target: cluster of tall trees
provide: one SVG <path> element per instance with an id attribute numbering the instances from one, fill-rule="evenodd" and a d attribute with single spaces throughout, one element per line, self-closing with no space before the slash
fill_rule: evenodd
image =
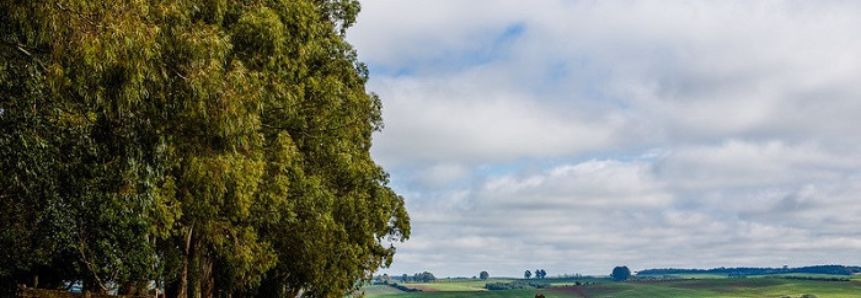
<path id="1" fill-rule="evenodd" d="M 387 174 L 370 158 L 371 134 L 382 127 L 379 98 L 366 92 L 367 71 L 343 36 L 360 9 L 356 0 L 206 0 L 106 1 L 62 0 L 58 1 L 0 1 L 0 223 L 0 285 L 6 296 L 16 283 L 58 288 L 69 281 L 81 281 L 87 291 L 104 292 L 118 284 L 122 293 L 135 293 L 154 280 L 171 298 L 262 297 L 339 297 L 393 259 L 394 243 L 409 238 L 409 220 L 401 197 L 389 188 Z"/>
<path id="2" fill-rule="evenodd" d="M 420 273 L 416 273 L 411 276 L 404 273 L 401 277 L 401 281 L 404 282 L 433 282 L 437 280 L 437 278 L 431 273 L 427 271 Z"/>
<path id="3" fill-rule="evenodd" d="M 546 276 L 546 271 L 542 269 L 536 269 L 534 273 L 536 279 L 544 279 Z M 524 278 L 527 279 L 531 278 L 533 276 L 533 272 L 528 270 L 527 269 L 524 273 Z"/>

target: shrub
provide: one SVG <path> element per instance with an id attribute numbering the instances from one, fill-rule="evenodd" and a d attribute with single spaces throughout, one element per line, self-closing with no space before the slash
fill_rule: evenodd
<path id="1" fill-rule="evenodd" d="M 505 290 L 524 289 L 536 289 L 545 288 L 549 287 L 549 284 L 545 283 L 532 282 L 526 281 L 514 281 L 516 282 L 504 283 L 489 283 L 485 285 L 485 289 L 493 291 Z"/>

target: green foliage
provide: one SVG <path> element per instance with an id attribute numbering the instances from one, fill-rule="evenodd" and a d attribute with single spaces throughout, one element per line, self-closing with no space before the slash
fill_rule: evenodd
<path id="1" fill-rule="evenodd" d="M 165 281 L 171 297 L 255 296 L 272 297 L 303 292 L 305 297 L 340 297 L 380 267 L 389 265 L 395 248 L 384 244 L 409 238 L 409 220 L 402 199 L 387 186 L 389 176 L 370 158 L 371 134 L 382 127 L 379 98 L 364 91 L 368 73 L 344 38 L 345 29 L 354 23 L 360 4 L 350 0 L 306 1 L 121 1 L 102 3 L 68 0 L 50 3 L 2 1 L 0 9 L 0 111 L 0 197 L 0 280 L 21 283 L 40 276 L 40 286 L 57 287 L 65 280 L 82 280 L 90 290 L 105 290 L 109 283 L 131 283 L 143 280 Z"/>
<path id="2" fill-rule="evenodd" d="M 408 277 L 402 279 L 403 282 L 407 282 L 428 283 L 437 281 L 437 278 L 431 273 L 427 271 L 425 271 L 421 273 L 416 273 L 412 276 Z"/>
<path id="3" fill-rule="evenodd" d="M 404 292 L 421 292 L 421 290 L 413 288 L 408 287 L 397 283 L 394 283 L 389 285 L 390 287 L 398 290 Z"/>
<path id="4" fill-rule="evenodd" d="M 623 281 L 627 280 L 631 277 L 631 273 L 630 269 L 626 266 L 618 266 L 613 269 L 613 270 L 611 274 L 612 279 L 616 281 Z"/>
<path id="5" fill-rule="evenodd" d="M 778 276 L 779 278 L 799 280 L 813 280 L 822 281 L 843 282 L 849 282 L 851 278 L 840 276 L 836 276 L 824 275 L 820 276 L 808 275 L 787 275 L 783 276 Z"/>
<path id="6" fill-rule="evenodd" d="M 757 268 L 753 267 L 729 268 L 724 267 L 708 269 L 678 269 L 674 268 L 656 269 L 648 269 L 639 271 L 636 275 L 673 275 L 708 274 L 730 276 L 748 276 L 763 275 L 786 274 L 814 274 L 843 275 L 848 276 L 861 269 L 861 267 L 854 266 L 832 265 L 819 265 L 817 266 L 810 266 L 794 268 L 785 267 L 781 268 Z"/>
<path id="7" fill-rule="evenodd" d="M 487 280 L 489 277 L 489 273 L 486 271 L 481 271 L 479 277 L 483 280 Z"/>
<path id="8" fill-rule="evenodd" d="M 509 290 L 522 289 L 536 289 L 547 288 L 551 286 L 547 283 L 543 283 L 528 281 L 516 281 L 512 282 L 505 282 L 489 283 L 485 285 L 486 290 L 497 291 Z"/>

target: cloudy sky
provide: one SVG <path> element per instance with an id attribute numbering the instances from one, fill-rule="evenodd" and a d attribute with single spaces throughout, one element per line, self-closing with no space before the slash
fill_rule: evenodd
<path id="1" fill-rule="evenodd" d="M 635 270 L 670 267 L 696 268 L 833 264 L 861 265 L 861 78 L 861 1 L 646 1 L 364 0 L 362 14 L 347 36 L 371 71 L 368 89 L 382 96 L 386 128 L 374 138 L 373 157 L 391 173 L 393 187 L 404 196 L 412 219 L 412 239 L 400 245 L 392 267 L 381 272 L 396 274 L 430 271 L 439 276 L 473 276 L 486 269 L 493 276 L 521 276 L 525 269 L 545 268 L 549 275 L 571 273 L 608 274 L 613 266 L 625 264 Z"/>

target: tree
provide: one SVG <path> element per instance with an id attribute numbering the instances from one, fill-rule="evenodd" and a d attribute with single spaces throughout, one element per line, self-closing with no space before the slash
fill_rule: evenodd
<path id="1" fill-rule="evenodd" d="M 425 272 L 419 273 L 414 274 L 413 278 L 413 281 L 420 282 L 432 282 L 436 281 L 436 277 L 431 273 L 426 271 Z"/>
<path id="2" fill-rule="evenodd" d="M 487 280 L 489 277 L 489 273 L 486 271 L 481 271 L 479 277 L 483 280 Z"/>
<path id="3" fill-rule="evenodd" d="M 613 280 L 618 281 L 624 281 L 630 278 L 631 274 L 631 272 L 627 266 L 618 266 L 613 269 L 611 276 Z"/>
<path id="4" fill-rule="evenodd" d="M 371 134 L 382 127 L 379 98 L 365 91 L 367 71 L 343 36 L 354 21 L 360 5 L 354 0 L 228 2 L 175 0 L 107 3 L 92 6 L 88 1 L 71 0 L 51 4 L 15 1 L 0 2 L 0 152 L 0 279 L 0 289 L 39 278 L 41 286 L 56 287 L 69 280 L 82 280 L 87 290 L 104 292 L 109 284 L 121 284 L 124 293 L 149 280 L 164 281 L 169 297 L 284 297 L 302 292 L 305 297 L 339 297 L 391 262 L 395 248 L 384 244 L 409 238 L 409 220 L 401 197 L 388 187 L 388 175 L 370 158 Z"/>
<path id="5" fill-rule="evenodd" d="M 524 277 L 525 279 L 529 279 L 532 275 L 532 272 L 528 270 L 527 269 L 524 273 Z"/>
<path id="6" fill-rule="evenodd" d="M 389 275 L 388 274 L 384 274 L 381 276 L 379 276 L 379 282 L 384 284 L 387 285 L 392 283 L 392 281 Z"/>

